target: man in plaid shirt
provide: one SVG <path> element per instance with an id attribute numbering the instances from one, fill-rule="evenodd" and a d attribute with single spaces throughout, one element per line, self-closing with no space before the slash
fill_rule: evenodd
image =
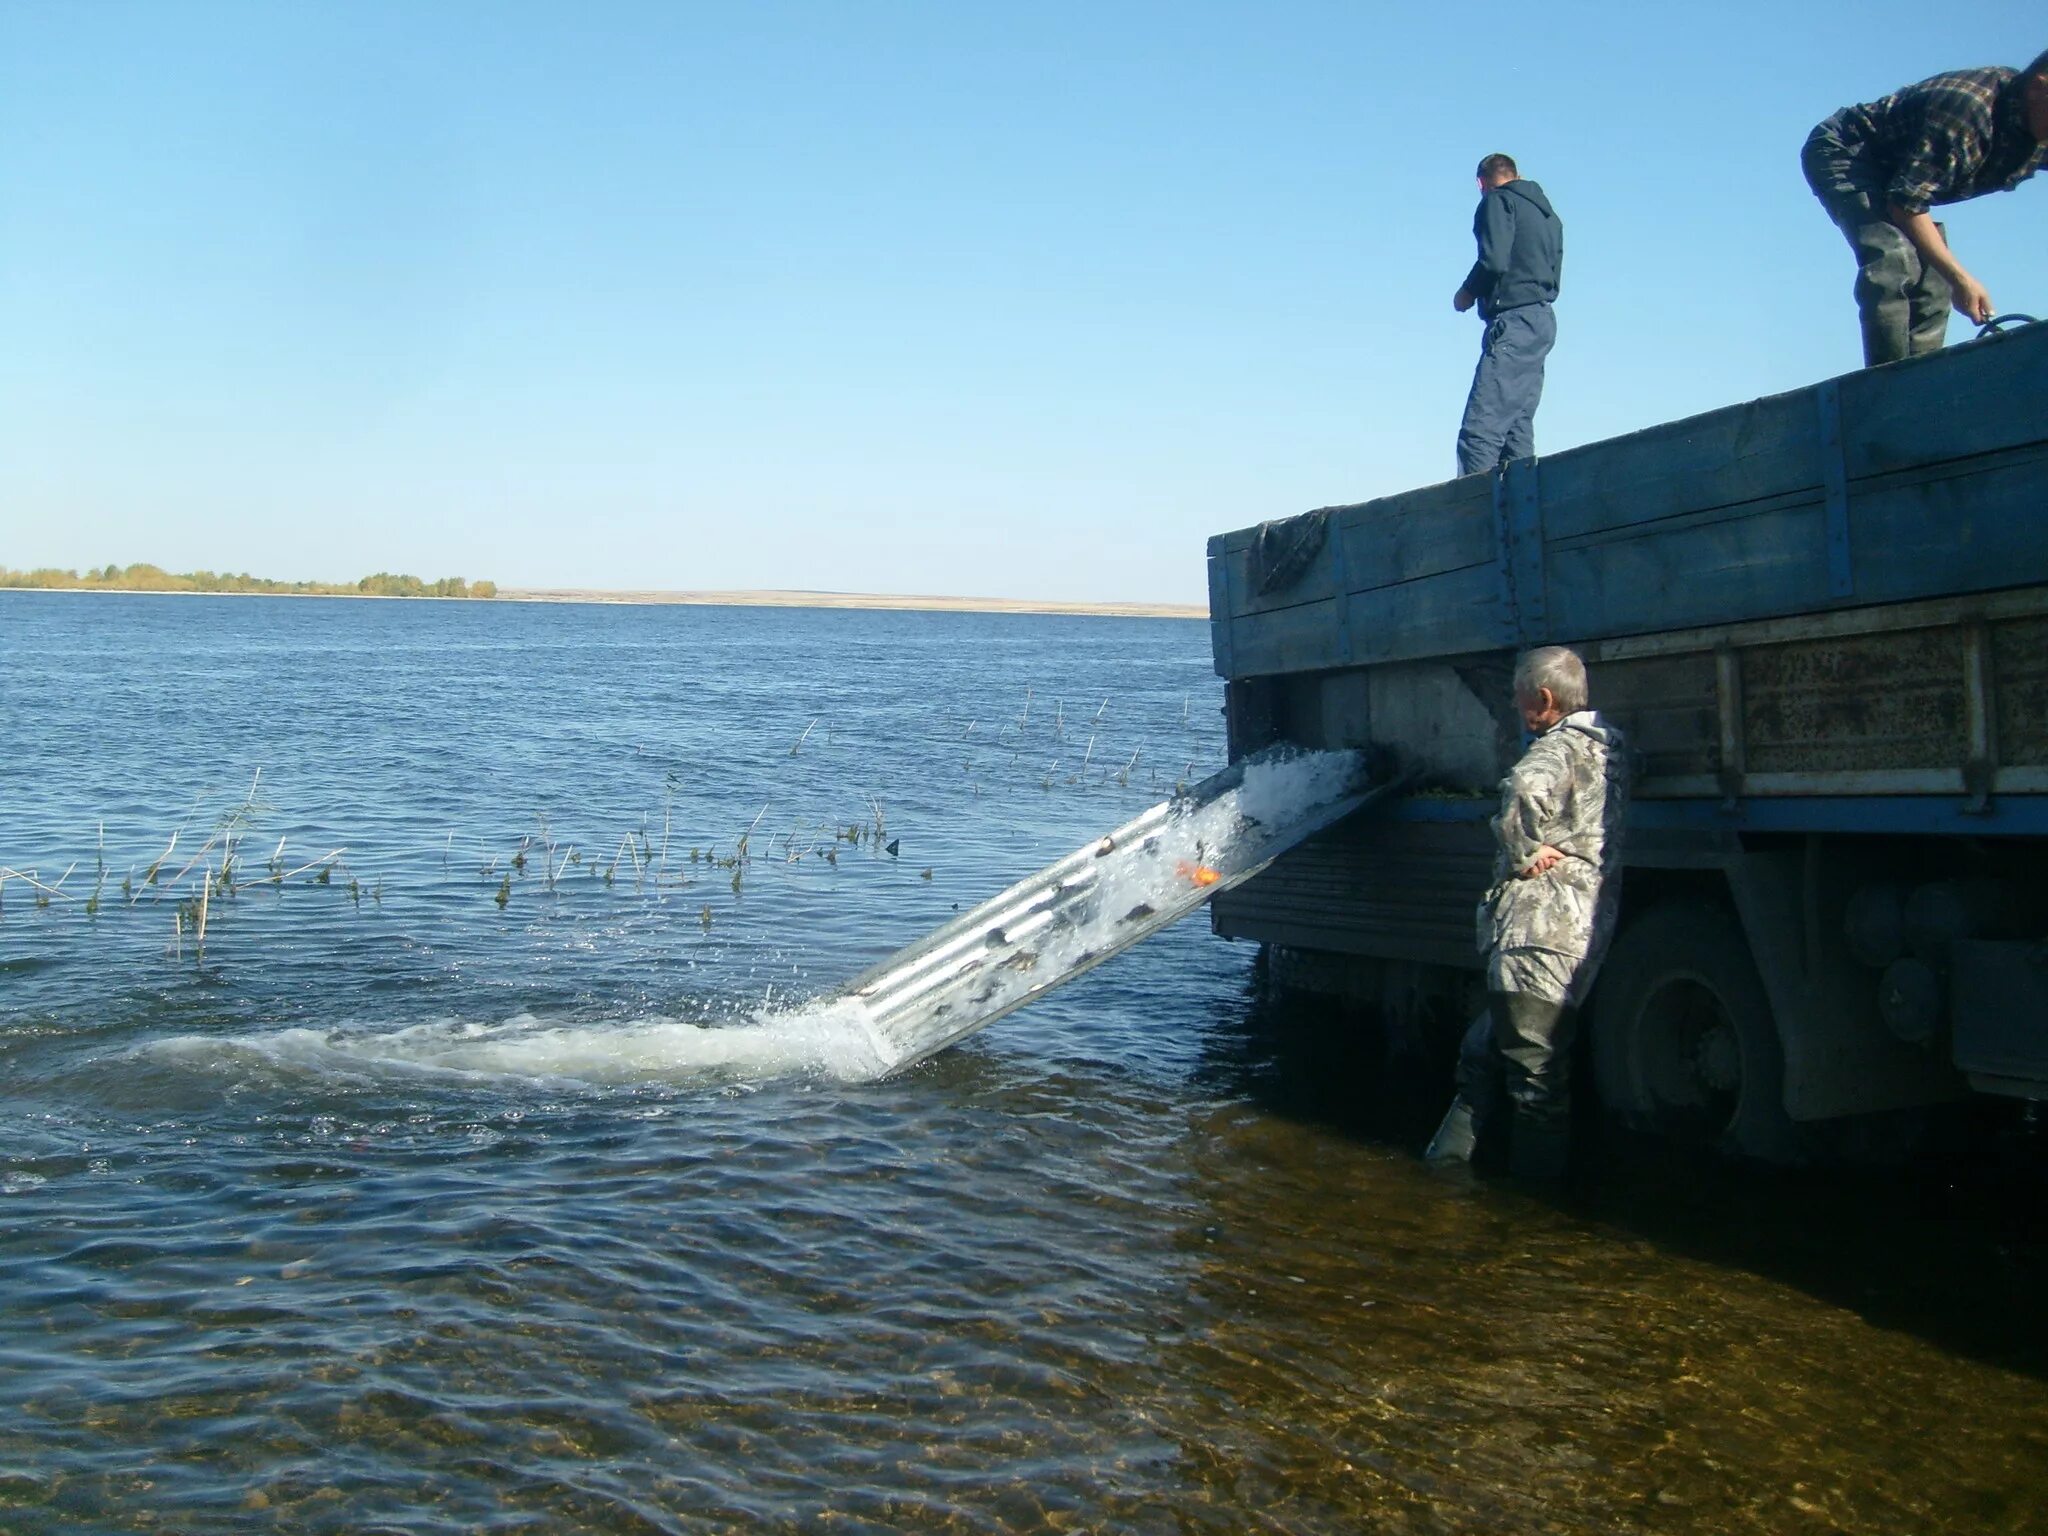
<path id="1" fill-rule="evenodd" d="M 1861 315 L 1866 365 L 1872 366 L 1937 350 L 1943 345 L 1949 307 L 1981 325 L 1994 314 L 1990 296 L 1955 258 L 1929 208 L 2015 188 L 2048 161 L 2048 52 L 2021 71 L 1994 66 L 1940 74 L 1870 103 L 1843 108 L 1813 129 L 1801 155 L 1807 182 L 1854 248 L 1860 268 L 1854 291 Z"/>

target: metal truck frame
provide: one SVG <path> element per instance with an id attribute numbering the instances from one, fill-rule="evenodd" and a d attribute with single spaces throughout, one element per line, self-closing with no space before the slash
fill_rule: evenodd
<path id="1" fill-rule="evenodd" d="M 2048 323 L 2030 324 L 1937 353 L 1436 486 L 1217 536 L 1209 544 L 1212 637 L 1234 757 L 1274 743 L 1390 749 L 1433 787 L 1372 821 L 1334 827 L 1211 907 L 1217 933 L 1268 943 L 1284 977 L 1374 1000 L 1397 1022 L 1465 1016 L 1480 982 L 1471 911 L 1488 879 L 1494 785 L 1521 745 L 1507 695 L 1514 653 L 1537 643 L 1574 644 L 1588 661 L 1595 705 L 1625 729 L 1638 756 L 1620 930 L 1587 1009 L 1594 1082 L 1605 1109 L 1634 1126 L 1776 1161 L 1803 1155 L 1816 1124 L 1980 1093 L 2048 1096 Z"/>

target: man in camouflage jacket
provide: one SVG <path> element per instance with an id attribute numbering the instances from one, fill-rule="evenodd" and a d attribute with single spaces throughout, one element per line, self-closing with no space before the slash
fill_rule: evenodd
<path id="1" fill-rule="evenodd" d="M 1502 1086 L 1513 1109 L 1510 1166 L 1515 1173 L 1542 1178 L 1562 1175 L 1569 1142 L 1569 1061 L 1577 1009 L 1584 1002 L 1614 932 L 1619 906 L 1622 835 L 1630 784 L 1628 753 L 1622 734 L 1588 707 L 1585 667 L 1574 651 L 1548 646 L 1522 656 L 1515 675 L 1516 706 L 1535 740 L 1501 783 L 1501 809 L 1491 823 L 1497 846 L 1493 886 L 1478 908 L 1478 942 L 1487 955 L 1488 1010 L 1469 1031 L 1460 1059 L 1459 1092 L 1428 1154 L 1435 1159 L 1467 1159 Z"/>

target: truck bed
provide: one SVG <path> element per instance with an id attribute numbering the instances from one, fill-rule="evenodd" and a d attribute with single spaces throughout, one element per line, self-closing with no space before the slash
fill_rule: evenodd
<path id="1" fill-rule="evenodd" d="M 1393 1010 L 1425 996 L 1450 1011 L 1476 974 L 1471 908 L 1489 876 L 1494 786 L 1522 745 L 1509 695 L 1514 653 L 1537 643 L 1573 644 L 1588 661 L 1594 703 L 1626 731 L 1637 757 L 1619 946 L 1638 945 L 1636 972 L 1695 963 L 1651 948 L 1686 930 L 1671 915 L 1741 926 L 1747 957 L 1717 960 L 1717 997 L 1741 996 L 1750 964 L 1768 995 L 1775 1036 L 1750 1035 L 1729 1145 L 1773 1156 L 1771 1115 L 1806 1121 L 1927 1103 L 1971 1087 L 2048 1099 L 2048 949 L 2030 915 L 2048 823 L 2048 323 L 1998 336 L 1468 478 L 1234 531 L 1209 542 L 1212 632 L 1234 757 L 1277 743 L 1388 750 L 1424 788 L 1368 829 L 1340 826 L 1306 842 L 1211 908 L 1217 932 L 1263 943 Z M 1883 914 L 1974 892 L 1968 920 L 1897 947 Z M 1597 993 L 1594 1036 L 1615 1060 L 1633 1060 L 1647 1025 L 1601 1024 Z M 1672 1072 L 1704 1058 L 1680 1042 L 1662 1057 Z M 1657 1118 L 1646 1089 L 1622 1108 L 1638 1121 Z M 1610 1062 L 1609 1087 L 1638 1079 Z"/>
<path id="2" fill-rule="evenodd" d="M 2048 325 L 2031 325 L 1937 353 L 1509 466 L 1501 477 L 1475 476 L 1216 536 L 1208 544 L 1213 642 L 1218 674 L 1234 679 L 1721 625 L 2048 583 Z M 1307 558 L 1279 558 L 1290 544 L 1316 546 Z"/>

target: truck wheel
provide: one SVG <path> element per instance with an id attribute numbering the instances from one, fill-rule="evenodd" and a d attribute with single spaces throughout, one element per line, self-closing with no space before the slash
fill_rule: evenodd
<path id="1" fill-rule="evenodd" d="M 1793 1161 L 1797 1155 L 1796 1133 L 1783 1107 L 1783 1055 L 1767 996 L 1737 921 L 1723 909 L 1702 903 L 1672 902 L 1654 908 L 1619 933 L 1592 995 L 1591 1036 L 1596 1085 L 1605 1109 L 1631 1128 L 1773 1162 Z"/>

